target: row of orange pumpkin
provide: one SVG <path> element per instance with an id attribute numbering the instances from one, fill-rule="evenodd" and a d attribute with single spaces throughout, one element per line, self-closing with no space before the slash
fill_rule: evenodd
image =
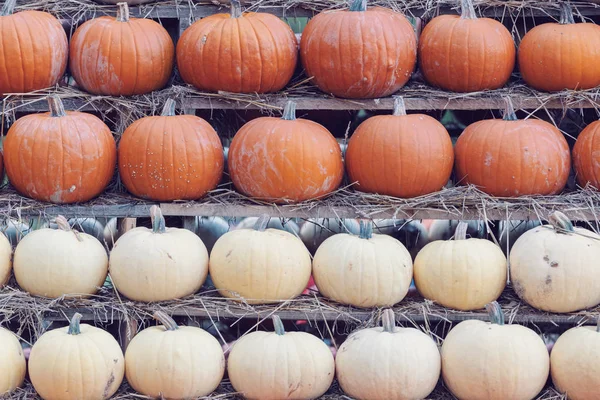
<path id="1" fill-rule="evenodd" d="M 440 122 L 424 114 L 406 115 L 403 98 L 396 97 L 394 115 L 375 116 L 362 123 L 351 137 L 345 155 L 346 168 L 351 182 L 361 191 L 399 197 L 414 197 L 438 191 L 448 182 L 454 166 L 458 183 L 475 185 L 493 196 L 547 195 L 560 193 L 566 184 L 571 166 L 569 146 L 561 133 L 554 125 L 537 119 L 517 120 L 508 98 L 504 120 L 483 120 L 468 126 L 459 138 L 454 149 L 448 133 Z M 92 114 L 65 111 L 59 97 L 49 95 L 50 113 L 28 115 L 17 120 L 9 129 L 4 145 L 4 162 L 10 182 L 19 192 L 34 199 L 57 203 L 84 202 L 100 194 L 113 178 L 117 155 L 115 141 L 108 127 Z M 295 118 L 295 103 L 289 101 L 282 118 L 262 117 L 248 122 L 235 135 L 228 152 L 229 173 L 236 188 L 247 196 L 275 202 L 295 202 L 322 197 L 337 189 L 344 176 L 344 159 L 338 143 L 327 129 L 312 121 Z M 190 115 L 175 115 L 175 101 L 167 100 L 162 115 L 142 118 L 128 127 L 121 137 L 118 155 L 120 178 L 128 190 L 136 196 L 157 201 L 190 200 L 199 198 L 216 187 L 222 178 L 224 163 L 223 147 L 215 130 L 203 119 Z M 580 185 L 600 188 L 600 141 L 597 134 L 600 122 L 594 122 L 581 132 L 573 151 L 574 165 Z"/>
<path id="2" fill-rule="evenodd" d="M 283 88 L 293 75 L 298 59 L 298 41 L 288 25 L 269 13 L 241 13 L 239 1 L 233 0 L 231 14 L 218 14 L 201 19 L 188 28 L 179 40 L 176 51 L 172 39 L 161 25 L 151 20 L 130 18 L 126 2 L 119 4 L 116 18 L 102 17 L 87 21 L 74 32 L 70 45 L 58 20 L 46 12 L 26 11 L 12 14 L 16 0 L 7 0 L 0 18 L 0 35 L 6 39 L 0 45 L 0 93 L 27 92 L 55 85 L 64 73 L 68 62 L 76 83 L 93 94 L 128 95 L 147 93 L 165 86 L 171 75 L 176 54 L 178 68 L 184 80 L 202 90 L 254 93 L 274 92 Z M 415 68 L 418 51 L 421 70 L 427 81 L 444 89 L 469 92 L 502 87 L 508 80 L 514 68 L 516 51 L 512 36 L 500 22 L 487 18 L 477 18 L 471 0 L 462 0 L 462 16 L 444 15 L 432 20 L 425 28 L 418 45 L 412 26 L 402 14 L 378 7 L 367 10 L 366 0 L 354 0 L 350 9 L 324 12 L 314 17 L 305 28 L 300 45 L 301 60 L 307 73 L 321 90 L 339 97 L 358 98 L 379 98 L 395 93 L 407 82 Z M 519 69 L 526 82 L 540 90 L 585 89 L 600 85 L 600 27 L 591 23 L 575 24 L 569 6 L 563 3 L 561 24 L 551 23 L 540 25 L 526 34 L 519 46 Z M 577 57 L 571 54 L 577 48 Z"/>

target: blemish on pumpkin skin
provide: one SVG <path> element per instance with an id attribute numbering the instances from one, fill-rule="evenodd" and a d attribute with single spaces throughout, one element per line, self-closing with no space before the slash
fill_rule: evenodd
<path id="1" fill-rule="evenodd" d="M 551 285 L 552 281 L 552 277 L 549 275 L 546 276 L 545 284 L 547 285 Z"/>

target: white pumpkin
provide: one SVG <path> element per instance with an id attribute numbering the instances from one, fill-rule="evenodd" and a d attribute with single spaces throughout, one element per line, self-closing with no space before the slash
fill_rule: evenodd
<path id="1" fill-rule="evenodd" d="M 441 352 L 442 360 L 442 375 L 446 386 L 458 399 L 481 400 L 531 400 L 541 391 L 547 380 L 550 366 L 548 351 L 542 339 L 531 329 L 518 325 L 504 325 L 504 317 L 497 301 L 488 305 L 491 323 L 475 320 L 467 320 L 458 324 L 449 332 L 444 341 Z"/>
<path id="2" fill-rule="evenodd" d="M 12 391 L 23 384 L 26 372 L 26 363 L 21 344 L 15 335 L 10 331 L 0 327 L 0 396 Z"/>
<path id="3" fill-rule="evenodd" d="M 179 326 L 167 315 L 163 312 L 156 312 L 153 316 L 163 324 L 148 328 L 140 332 L 132 339 L 127 348 L 125 356 L 126 373 L 127 381 L 139 393 L 155 398 L 163 397 L 173 400 L 196 398 L 206 396 L 213 392 L 219 384 L 224 374 L 225 360 L 222 348 L 218 341 L 211 335 L 202 329 L 195 327 Z"/>
<path id="4" fill-rule="evenodd" d="M 153 228 L 138 227 L 128 231 L 117 240 L 110 254 L 110 265 L 109 270 L 112 281 L 117 290 L 130 299 L 138 301 L 151 302 L 169 300 L 180 298 L 193 294 L 198 291 L 206 279 L 208 272 L 208 252 L 201 239 L 188 229 L 165 228 L 165 222 L 159 207 L 153 205 L 151 212 L 153 223 Z"/>
<path id="5" fill-rule="evenodd" d="M 274 229 L 266 229 L 269 217 L 261 217 L 257 222 L 254 229 L 236 229 L 225 234 L 216 242 L 211 253 L 210 262 L 210 273 L 212 281 L 222 296 L 240 300 L 240 296 L 250 304 L 260 304 L 271 303 L 294 298 L 300 295 L 306 287 L 311 274 L 311 263 L 310 254 L 300 239 L 285 231 Z"/>
<path id="6" fill-rule="evenodd" d="M 246 399 L 263 400 L 301 400 L 318 398 L 328 390 L 333 380 L 335 372 L 335 363 L 332 353 L 325 343 L 313 335 L 303 332 L 285 332 L 281 321 L 278 316 L 273 316 L 275 332 L 255 331 L 244 336 L 234 344 L 228 358 L 228 373 L 230 381 L 236 391 L 241 393 Z"/>
<path id="7" fill-rule="evenodd" d="M 4 286 L 9 280 L 11 275 L 12 267 L 12 247 L 9 240 L 4 234 L 0 233 L 0 288 Z"/>
<path id="8" fill-rule="evenodd" d="M 343 304 L 353 305 L 358 307 L 390 306 L 399 302 L 406 296 L 412 279 L 413 271 L 412 257 L 402 243 L 390 236 L 372 234 L 372 226 L 370 222 L 361 221 L 361 228 L 359 236 L 344 233 L 335 235 L 324 241 L 315 254 L 313 261 L 313 276 L 320 293 L 327 297 Z"/>
<path id="9" fill-rule="evenodd" d="M 343 391 L 351 397 L 360 400 L 402 400 L 425 399 L 434 389 L 440 376 L 441 362 L 440 354 L 437 346 L 431 338 L 420 330 L 412 328 L 399 328 L 395 326 L 395 317 L 392 309 L 385 309 L 383 314 L 381 327 L 358 330 L 350 335 L 342 345 L 336 355 L 336 377 Z"/>
<path id="10" fill-rule="evenodd" d="M 513 287 L 518 296 L 533 307 L 550 312 L 565 313 L 593 307 L 600 304 L 600 269 L 598 265 L 600 258 L 600 236 L 586 229 L 574 227 L 567 217 L 559 212 L 554 212 L 549 219 L 550 225 L 540 226 L 526 232 L 514 244 L 510 254 L 510 274 Z"/>
<path id="11" fill-rule="evenodd" d="M 414 277 L 416 286 L 423 297 L 434 301 L 446 307 L 467 311 L 484 308 L 489 303 L 497 299 L 505 288 L 507 277 L 507 261 L 501 249 L 491 241 L 476 238 L 466 239 L 468 224 L 461 222 L 457 227 L 454 240 L 444 241 L 435 241 L 428 244 L 418 253 L 414 265 Z"/>
<path id="12" fill-rule="evenodd" d="M 31 294 L 44 297 L 55 298 L 63 296 L 72 297 L 87 297 L 97 292 L 98 288 L 102 286 L 107 276 L 108 264 L 108 258 L 104 246 L 93 236 L 72 230 L 67 220 L 59 215 L 56 219 L 59 229 L 52 229 L 46 228 L 33 231 L 26 235 L 18 244 L 15 251 L 13 265 L 15 277 L 20 287 Z"/>

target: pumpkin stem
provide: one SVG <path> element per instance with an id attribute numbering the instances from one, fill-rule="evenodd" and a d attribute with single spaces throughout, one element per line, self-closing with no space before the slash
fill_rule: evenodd
<path id="1" fill-rule="evenodd" d="M 454 240 L 465 240 L 468 228 L 468 223 L 467 223 L 463 221 L 461 223 L 460 221 L 455 231 L 454 238 Z"/>
<path id="2" fill-rule="evenodd" d="M 276 335 L 282 336 L 285 334 L 285 330 L 282 322 L 279 316 L 273 314 L 272 319 Z"/>
<path id="3" fill-rule="evenodd" d="M 383 331 L 386 332 L 390 333 L 394 333 L 395 329 L 395 315 L 393 311 L 393 310 L 388 308 L 383 311 L 382 318 L 382 323 Z"/>
<path id="4" fill-rule="evenodd" d="M 564 25 L 565 24 L 573 24 L 575 23 L 571 8 L 569 4 L 565 2 L 560 4 L 560 19 L 559 23 Z"/>
<path id="5" fill-rule="evenodd" d="M 157 311 L 153 313 L 153 318 L 160 322 L 168 331 L 174 331 L 178 329 L 180 329 L 179 328 L 175 321 L 168 315 L 165 312 L 161 311 Z"/>
<path id="6" fill-rule="evenodd" d="M 122 22 L 129 22 L 130 18 L 129 8 L 128 7 L 128 3 L 126 2 L 119 2 L 121 3 L 117 3 L 118 8 L 116 18 L 117 21 Z"/>
<path id="7" fill-rule="evenodd" d="M 402 96 L 395 96 L 394 98 L 394 102 L 393 115 L 396 116 L 402 116 L 406 115 L 406 109 L 405 102 Z"/>
<path id="8" fill-rule="evenodd" d="M 359 237 L 362 239 L 370 239 L 372 238 L 373 230 L 372 222 L 369 220 L 360 220 L 359 223 L 360 228 L 359 233 Z"/>
<path id="9" fill-rule="evenodd" d="M 76 230 L 72 230 L 72 229 L 68 221 L 64 216 L 60 215 L 55 218 L 55 221 L 59 228 L 60 229 L 67 232 L 72 232 L 76 237 L 79 242 L 80 242 L 84 241 L 80 234 Z"/>
<path id="10" fill-rule="evenodd" d="M 175 109 L 176 103 L 174 99 L 168 98 L 170 99 L 167 99 L 162 110 L 161 115 L 162 116 L 175 116 Z"/>
<path id="11" fill-rule="evenodd" d="M 350 11 L 358 11 L 362 12 L 366 11 L 367 7 L 367 0 L 353 0 L 353 1 L 350 7 Z"/>
<path id="12" fill-rule="evenodd" d="M 68 332 L 66 332 L 70 335 L 77 335 L 81 334 L 80 325 L 80 323 L 82 316 L 80 313 L 75 313 L 72 318 L 69 325 Z"/>
<path id="13" fill-rule="evenodd" d="M 461 0 L 461 19 L 477 19 L 477 17 L 473 4 L 472 0 Z"/>
<path id="14" fill-rule="evenodd" d="M 48 103 L 51 117 L 62 117 L 66 116 L 66 112 L 65 111 L 64 106 L 59 96 L 55 95 L 49 95 L 47 98 Z"/>
<path id="15" fill-rule="evenodd" d="M 513 121 L 517 120 L 517 117 L 514 108 L 514 106 L 510 97 L 511 96 L 505 96 L 504 99 L 506 104 L 504 113 L 503 120 L 509 121 Z"/>
<path id="16" fill-rule="evenodd" d="M 498 302 L 497 301 L 493 301 L 493 302 L 487 304 L 485 307 L 487 311 L 490 318 L 490 322 L 493 324 L 504 325 L 504 315 L 500 306 Z"/>
<path id="17" fill-rule="evenodd" d="M 241 5 L 239 0 L 232 0 L 230 1 L 231 5 L 231 18 L 240 18 L 242 15 Z"/>
<path id="18" fill-rule="evenodd" d="M 570 233 L 574 232 L 574 227 L 571 221 L 566 215 L 558 211 L 556 211 L 549 215 L 548 221 L 554 228 L 558 233 Z"/>
<path id="19" fill-rule="evenodd" d="M 266 230 L 269 222 L 270 220 L 270 216 L 266 214 L 265 214 L 260 217 L 259 217 L 254 226 L 253 229 L 261 232 Z"/>
<path id="20" fill-rule="evenodd" d="M 15 6 L 16 6 L 16 0 L 6 0 L 4 4 L 2 10 L 0 14 L 0 16 L 7 16 L 13 14 Z"/>
<path id="21" fill-rule="evenodd" d="M 150 210 L 150 214 L 152 222 L 153 233 L 166 233 L 166 223 L 159 206 L 153 205 Z"/>
<path id="22" fill-rule="evenodd" d="M 285 120 L 296 120 L 296 102 L 289 100 L 286 104 L 283 112 L 282 119 Z"/>

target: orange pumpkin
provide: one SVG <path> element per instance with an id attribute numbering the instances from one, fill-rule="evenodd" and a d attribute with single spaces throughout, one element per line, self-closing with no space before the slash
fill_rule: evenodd
<path id="1" fill-rule="evenodd" d="M 477 18 L 471 0 L 462 0 L 462 16 L 450 15 L 442 15 L 433 19 L 427 24 L 420 37 L 419 44 L 419 53 L 420 69 L 428 83 L 443 89 L 459 92 L 468 92 L 500 88 L 507 82 L 514 68 L 516 51 L 512 36 L 505 26 L 495 20 L 488 18 Z"/>
<path id="2" fill-rule="evenodd" d="M 24 11 L 12 14 L 17 0 L 9 0 L 4 3 L 0 16 L 0 80 L 0 94 L 9 93 L 21 93 L 33 91 L 56 85 L 65 72 L 68 58 L 68 46 L 67 37 L 61 23 L 49 13 L 37 11 Z"/>
<path id="3" fill-rule="evenodd" d="M 545 121 L 532 119 L 517 120 L 509 98 L 507 98 L 507 107 L 503 120 L 496 119 L 478 121 L 468 126 L 459 137 L 455 146 L 455 157 L 456 177 L 459 183 L 475 185 L 488 194 L 501 197 L 509 197 L 529 195 L 549 195 L 561 192 L 567 181 L 570 169 L 570 154 L 568 145 L 564 137 L 556 127 Z"/>
<path id="4" fill-rule="evenodd" d="M 282 118 L 266 117 L 257 118 L 244 125 L 236 134 L 229 148 L 228 163 L 231 179 L 238 190 L 248 196 L 278 202 L 297 202 L 324 196 L 336 189 L 341 182 L 343 175 L 343 165 L 341 151 L 337 142 L 328 130 L 318 123 L 303 119 L 295 119 L 295 102 L 289 101 L 286 106 Z"/>
<path id="5" fill-rule="evenodd" d="M 4 162 L 10 182 L 21 194 L 38 200 L 56 203 L 69 203 L 82 202 L 92 199 L 101 193 L 112 179 L 116 162 L 116 145 L 110 130 L 99 118 L 90 114 L 72 111 L 66 112 L 59 97 L 53 95 L 48 97 L 50 113 L 33 114 L 22 117 L 11 126 L 4 142 Z"/>
<path id="6" fill-rule="evenodd" d="M 600 26 L 593 23 L 575 23 L 568 2 L 560 3 L 561 9 L 560 23 L 547 23 L 539 25 L 529 31 L 523 38 L 520 44 L 518 53 L 519 67 L 522 77 L 527 84 L 539 90 L 548 91 L 557 91 L 565 89 L 588 89 L 600 85 Z"/>
<path id="7" fill-rule="evenodd" d="M 116 18 L 106 16 L 87 21 L 76 30 L 71 41 L 70 68 L 77 83 L 90 93 L 114 96 L 144 94 L 164 87 L 170 78 L 174 62 L 174 45 L 167 31 L 158 23 L 149 19 L 130 18 L 127 3 L 119 3 Z"/>
<path id="8" fill-rule="evenodd" d="M 119 144 L 119 170 L 121 179 L 127 189 L 136 196 L 157 201 L 190 200 L 199 198 L 216 187 L 222 177 L 224 162 L 223 148 L 217 134 L 210 124 L 201 118 L 191 115 L 175 115 L 175 101 L 169 99 L 165 104 L 162 114 L 139 119 L 127 128 L 122 135 Z"/>
<path id="9" fill-rule="evenodd" d="M 408 81 L 415 67 L 417 50 L 415 34 L 411 24 L 402 14 L 386 9 L 377 7 L 366 10 L 366 0 L 355 0 L 349 10 L 339 10 L 322 12 L 310 20 L 303 32 L 300 46 L 301 60 L 307 74 L 313 78 L 313 82 L 323 91 L 339 97 L 352 98 L 375 98 L 388 96 L 396 92 Z"/>
<path id="10" fill-rule="evenodd" d="M 346 153 L 346 165 L 351 182 L 358 182 L 357 189 L 361 191 L 399 197 L 414 197 L 440 190 L 448 181 L 451 174 L 454 160 L 454 154 L 450 137 L 443 125 L 431 117 L 423 114 L 407 115 L 402 97 L 396 97 L 393 115 L 382 115 L 369 118 L 358 127 L 350 139 Z"/>
<path id="11" fill-rule="evenodd" d="M 294 72 L 297 62 L 297 40 L 290 27 L 275 15 L 264 13 L 242 13 L 239 0 L 231 0 L 231 14 L 217 14 L 200 19 L 185 30 L 178 42 L 177 49 L 177 65 L 183 80 L 201 90 L 246 93 L 263 93 L 279 91 L 288 83 Z"/>
<path id="12" fill-rule="evenodd" d="M 594 121 L 585 128 L 579 135 L 573 149 L 573 162 L 577 180 L 580 186 L 584 187 L 590 185 L 597 189 L 600 189 L 600 121 Z"/>

